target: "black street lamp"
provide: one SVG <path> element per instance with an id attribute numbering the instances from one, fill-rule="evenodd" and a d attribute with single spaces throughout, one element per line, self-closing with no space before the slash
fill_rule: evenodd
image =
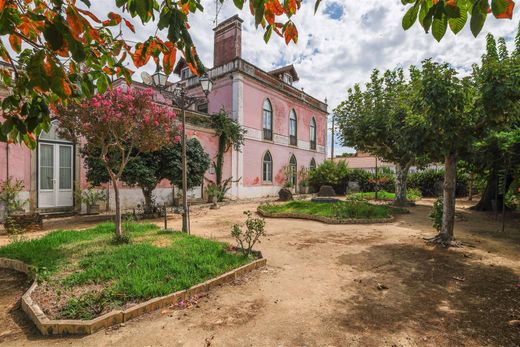
<path id="1" fill-rule="evenodd" d="M 150 84 L 159 89 L 160 93 L 167 99 L 172 101 L 173 105 L 178 107 L 181 111 L 182 134 L 181 138 L 182 152 L 182 205 L 182 231 L 190 234 L 189 212 L 189 208 L 187 200 L 187 169 L 186 146 L 186 118 L 185 111 L 195 104 L 207 100 L 207 96 L 211 92 L 213 83 L 206 73 L 198 78 L 200 84 L 205 97 L 195 97 L 186 95 L 186 91 L 184 85 L 180 83 L 168 83 L 168 76 L 162 72 L 160 66 L 152 76 L 146 73 L 142 75 L 144 84 Z"/>

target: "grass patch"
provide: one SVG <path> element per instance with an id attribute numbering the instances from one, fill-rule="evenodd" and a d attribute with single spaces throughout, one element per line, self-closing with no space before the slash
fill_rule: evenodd
<path id="1" fill-rule="evenodd" d="M 347 195 L 348 199 L 349 198 L 368 200 L 375 200 L 375 192 L 360 192 Z M 377 195 L 378 200 L 392 201 L 396 199 L 395 193 L 384 191 L 379 191 Z M 416 201 L 422 198 L 422 195 L 413 191 L 407 193 L 407 200 L 412 201 Z"/>
<path id="2" fill-rule="evenodd" d="M 17 242 L 0 248 L 0 256 L 20 260 L 35 267 L 37 273 L 45 273 L 44 282 L 52 288 L 61 296 L 63 292 L 78 293 L 78 289 L 101 285 L 102 291 L 81 291 L 79 298 L 72 295 L 60 309 L 59 317 L 68 318 L 90 319 L 115 307 L 130 302 L 139 302 L 188 288 L 248 263 L 252 259 L 233 253 L 229 253 L 227 244 L 180 233 L 163 233 L 156 225 L 131 223 L 125 225 L 125 230 L 132 240 L 131 244 L 113 245 L 112 240 L 115 226 L 111 223 L 104 223 L 83 231 L 54 231 L 41 238 L 27 241 Z"/>
<path id="3" fill-rule="evenodd" d="M 309 201 L 300 201 L 292 201 L 282 204 L 266 204 L 261 206 L 261 209 L 269 213 L 300 213 L 309 215 L 320 216 L 339 219 L 378 219 L 389 218 L 392 214 L 392 209 L 387 206 L 371 204 L 365 201 L 339 201 L 335 203 L 320 203 Z"/>

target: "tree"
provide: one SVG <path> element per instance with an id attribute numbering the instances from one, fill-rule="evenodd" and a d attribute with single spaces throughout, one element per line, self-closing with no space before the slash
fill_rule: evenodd
<path id="1" fill-rule="evenodd" d="M 144 198 L 145 211 L 153 212 L 153 191 L 162 179 L 167 179 L 176 186 L 182 186 L 182 168 L 181 145 L 177 140 L 176 143 L 172 143 L 168 144 L 156 151 L 144 153 L 140 153 L 135 150 L 134 159 L 129 162 L 124 169 L 121 178 L 122 181 L 131 186 L 137 186 L 141 188 Z M 210 163 L 210 158 L 198 140 L 192 137 L 187 143 L 187 167 L 188 189 L 201 185 L 203 182 L 205 172 L 209 169 Z M 84 152 L 85 163 L 87 168 L 86 175 L 88 181 L 95 185 L 110 182 L 110 177 L 102 162 L 99 158 L 99 149 Z"/>
<path id="2" fill-rule="evenodd" d="M 423 153 L 432 161 L 444 161 L 445 171 L 443 190 L 443 210 L 442 223 L 439 234 L 429 241 L 448 245 L 452 242 L 454 225 L 456 176 L 457 160 L 467 152 L 472 142 L 478 135 L 478 129 L 480 125 L 486 124 L 485 114 L 475 109 L 476 92 L 473 80 L 469 78 L 459 79 L 456 71 L 447 64 L 438 63 L 427 60 L 422 63 L 422 69 L 411 69 L 411 82 L 413 93 L 413 110 L 414 116 L 408 120 L 415 126 L 423 127 L 426 131 L 424 138 L 426 142 Z"/>
<path id="3" fill-rule="evenodd" d="M 470 156 L 467 160 L 487 176 L 487 185 L 478 204 L 472 208 L 481 211 L 493 210 L 492 200 L 496 200 L 496 206 L 502 206 L 504 194 L 512 180 L 511 174 L 515 166 L 520 165 L 520 155 L 510 152 L 505 144 L 507 138 L 514 138 L 515 130 L 520 127 L 520 24 L 516 35 L 515 48 L 510 55 L 503 39 L 499 39 L 498 50 L 493 35 L 488 35 L 486 53 L 482 58 L 481 67 L 474 67 L 474 75 L 478 82 L 480 98 L 479 102 L 480 106 L 490 116 L 494 126 L 486 128 L 485 136 L 474 144 L 474 151 L 480 154 L 477 156 Z M 503 180 L 505 187 L 499 189 L 499 182 L 504 171 L 509 172 Z"/>
<path id="4" fill-rule="evenodd" d="M 406 183 L 409 170 L 411 166 L 424 161 L 420 154 L 423 150 L 424 142 L 424 127 L 417 124 L 412 126 L 407 120 L 410 116 L 411 108 L 409 95 L 411 94 L 410 85 L 406 82 L 402 68 L 392 71 L 388 70 L 381 76 L 378 70 L 373 71 L 370 82 L 366 84 L 363 91 L 358 84 L 348 91 L 347 99 L 334 110 L 340 131 L 339 135 L 344 146 L 350 146 L 396 164 L 396 204 L 406 204 Z"/>
<path id="5" fill-rule="evenodd" d="M 57 111 L 57 117 L 66 137 L 78 143 L 86 143 L 83 148 L 84 152 L 96 154 L 106 170 L 114 187 L 116 214 L 115 218 L 116 230 L 116 238 L 121 241 L 124 237 L 121 225 L 121 209 L 118 184 L 128 163 L 135 159 L 139 153 L 155 151 L 176 140 L 174 121 L 175 114 L 166 108 L 155 103 L 153 99 L 154 92 L 150 89 L 143 90 L 117 88 L 102 94 L 97 95 L 78 104 L 72 103 L 66 108 L 60 107 Z"/>

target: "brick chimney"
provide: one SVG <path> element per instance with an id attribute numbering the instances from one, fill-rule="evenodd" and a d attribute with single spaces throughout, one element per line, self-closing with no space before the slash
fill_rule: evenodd
<path id="1" fill-rule="evenodd" d="M 214 62 L 213 66 L 216 67 L 224 64 L 241 57 L 241 42 L 242 24 L 243 20 L 236 15 L 218 24 L 214 31 Z"/>

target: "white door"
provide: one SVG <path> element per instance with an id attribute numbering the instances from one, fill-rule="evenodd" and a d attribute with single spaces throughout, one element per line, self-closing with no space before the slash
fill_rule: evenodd
<path id="1" fill-rule="evenodd" d="M 68 207 L 73 206 L 73 146 L 68 144 L 60 144 L 39 142 L 38 161 L 39 165 L 38 180 L 38 205 L 40 208 L 63 207 Z"/>

